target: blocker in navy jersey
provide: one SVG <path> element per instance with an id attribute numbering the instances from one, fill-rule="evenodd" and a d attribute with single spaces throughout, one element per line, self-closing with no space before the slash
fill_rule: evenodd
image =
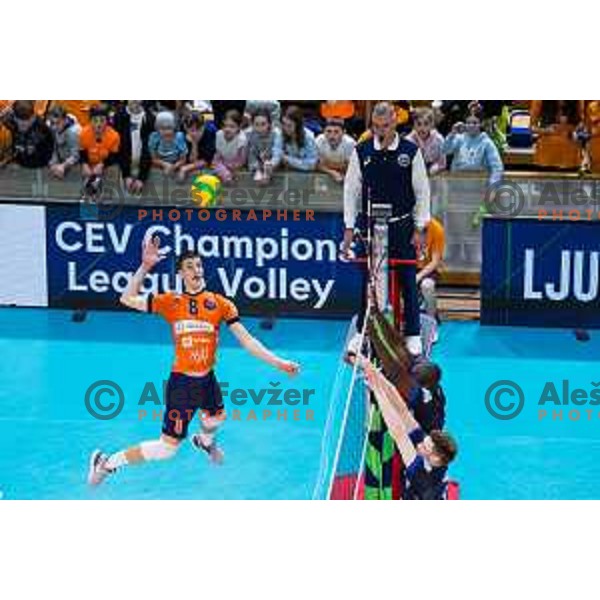
<path id="1" fill-rule="evenodd" d="M 417 456 L 411 464 L 407 466 L 405 477 L 405 486 L 403 496 L 403 500 L 441 500 L 445 499 L 447 482 L 446 477 L 447 471 L 447 467 L 433 467 L 421 456 Z M 425 439 L 424 431 L 419 428 L 409 433 L 409 437 L 415 448 Z"/>

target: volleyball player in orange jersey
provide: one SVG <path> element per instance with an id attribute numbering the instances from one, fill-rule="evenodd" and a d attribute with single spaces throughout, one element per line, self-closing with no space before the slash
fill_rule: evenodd
<path id="1" fill-rule="evenodd" d="M 178 257 L 177 268 L 183 280 L 185 293 L 168 292 L 163 294 L 143 296 L 141 290 L 143 280 L 153 267 L 164 258 L 159 249 L 159 239 L 156 237 L 144 243 L 142 263 L 121 297 L 121 302 L 132 309 L 159 314 L 170 324 L 175 345 L 175 359 L 166 391 L 166 403 L 163 419 L 162 434 L 158 440 L 147 441 L 109 456 L 98 449 L 92 454 L 89 467 L 88 482 L 96 486 L 117 469 L 125 465 L 172 458 L 187 435 L 189 425 L 197 411 L 201 411 L 201 430 L 190 438 L 194 447 L 207 453 L 212 461 L 218 463 L 223 460 L 223 452 L 216 443 L 215 434 L 224 417 L 222 394 L 213 370 L 218 346 L 220 324 L 225 322 L 243 347 L 256 357 L 292 376 L 298 373 L 300 367 L 297 363 L 280 358 L 265 348 L 240 322 L 237 308 L 230 300 L 219 294 L 208 291 L 205 286 L 204 274 L 200 256 L 192 251 Z"/>

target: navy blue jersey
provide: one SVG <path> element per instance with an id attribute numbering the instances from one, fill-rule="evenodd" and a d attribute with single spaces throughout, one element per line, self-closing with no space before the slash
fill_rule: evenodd
<path id="1" fill-rule="evenodd" d="M 445 499 L 446 487 L 446 479 L 447 467 L 433 467 L 425 462 L 423 457 L 417 456 L 413 462 L 406 467 L 405 484 L 403 498 L 405 500 L 441 500 Z M 415 447 L 422 442 L 425 437 L 423 430 L 419 428 L 412 431 L 409 436 Z"/>
<path id="2" fill-rule="evenodd" d="M 445 423 L 445 412 L 446 400 L 442 387 L 438 386 L 431 392 L 420 387 L 412 388 L 409 396 L 409 400 L 408 404 L 415 419 L 426 434 L 434 430 L 443 430 Z"/>

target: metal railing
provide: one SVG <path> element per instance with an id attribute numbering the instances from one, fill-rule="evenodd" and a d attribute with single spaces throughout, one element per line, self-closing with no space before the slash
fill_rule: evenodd
<path id="1" fill-rule="evenodd" d="M 432 214 L 438 217 L 445 227 L 446 237 L 445 265 L 448 273 L 479 273 L 481 266 L 481 250 L 480 227 L 482 214 L 499 211 L 508 218 L 527 216 L 558 220 L 599 219 L 600 178 L 588 177 L 584 178 L 568 173 L 535 173 L 515 172 L 506 174 L 500 185 L 490 189 L 485 173 L 462 174 L 444 173 L 431 179 L 432 197 Z M 318 212 L 341 212 L 343 208 L 342 185 L 323 174 L 281 171 L 275 174 L 269 186 L 257 187 L 249 173 L 241 173 L 236 182 L 224 188 L 223 205 L 227 207 L 248 208 L 265 208 L 312 209 Z M 0 170 L 0 201 L 48 203 L 70 201 L 77 202 L 81 196 L 81 176 L 73 170 L 63 182 L 49 177 L 46 171 L 27 170 L 11 165 Z M 124 194 L 116 169 L 107 175 L 106 194 L 115 196 L 121 203 L 142 206 L 191 206 L 190 181 L 179 183 L 174 180 L 166 180 L 160 175 L 152 173 L 142 197 Z"/>

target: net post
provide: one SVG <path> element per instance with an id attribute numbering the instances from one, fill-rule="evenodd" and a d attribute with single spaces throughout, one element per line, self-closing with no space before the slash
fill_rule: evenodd
<path id="1" fill-rule="evenodd" d="M 394 497 L 393 465 L 395 450 L 395 445 L 388 431 L 380 411 L 371 393 L 372 415 L 368 424 L 367 443 L 365 455 L 365 490 L 364 495 L 365 499 L 390 500 Z M 389 267 L 389 221 L 393 214 L 391 204 L 370 203 L 370 218 L 368 226 L 372 233 L 372 243 L 368 253 L 372 256 L 369 267 L 369 274 L 376 272 L 376 279 L 373 283 L 377 288 L 380 311 L 392 314 L 396 313 L 394 305 L 395 299 L 390 293 L 390 274 L 394 272 Z"/>

